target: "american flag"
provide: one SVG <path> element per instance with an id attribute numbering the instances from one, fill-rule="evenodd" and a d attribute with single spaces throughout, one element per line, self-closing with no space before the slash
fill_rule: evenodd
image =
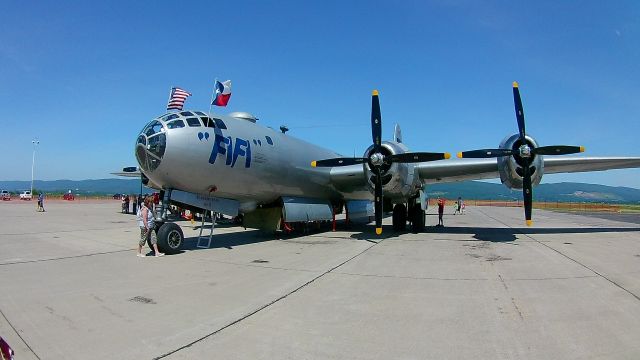
<path id="1" fill-rule="evenodd" d="M 167 110 L 182 110 L 185 101 L 188 96 L 191 96 L 191 94 L 183 89 L 177 87 L 173 87 L 171 91 L 169 100 Z"/>

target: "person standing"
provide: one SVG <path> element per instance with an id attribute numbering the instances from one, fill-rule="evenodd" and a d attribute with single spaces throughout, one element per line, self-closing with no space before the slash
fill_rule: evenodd
<path id="1" fill-rule="evenodd" d="M 444 226 L 443 223 L 443 217 L 445 202 L 445 200 L 441 198 L 438 198 L 437 202 L 438 206 L 438 225 L 436 226 Z"/>
<path id="2" fill-rule="evenodd" d="M 157 238 L 154 233 L 154 219 L 152 211 L 150 210 L 152 201 L 152 198 L 146 198 L 139 208 L 138 219 L 138 224 L 140 228 L 140 237 L 138 246 L 138 250 L 137 257 L 146 257 L 142 253 L 142 248 L 147 241 L 150 240 L 156 257 L 164 256 L 164 253 L 159 252 L 157 245 Z"/>
<path id="3" fill-rule="evenodd" d="M 44 205 L 44 194 L 41 192 L 38 196 L 38 207 L 37 211 L 45 212 Z"/>
<path id="4" fill-rule="evenodd" d="M 124 199 L 125 213 L 127 214 L 131 213 L 129 211 L 130 202 L 130 198 L 128 194 L 126 195 L 125 195 Z"/>
<path id="5" fill-rule="evenodd" d="M 459 196 L 456 202 L 456 207 L 454 213 L 454 215 L 459 214 L 461 214 L 462 202 L 461 196 L 460 198 Z"/>
<path id="6" fill-rule="evenodd" d="M 137 215 L 138 213 L 138 204 L 137 197 L 134 195 L 132 196 L 133 200 L 132 212 Z"/>

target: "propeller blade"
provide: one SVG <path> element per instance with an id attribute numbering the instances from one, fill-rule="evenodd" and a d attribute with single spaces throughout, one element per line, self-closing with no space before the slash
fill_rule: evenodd
<path id="1" fill-rule="evenodd" d="M 380 152 L 381 144 L 381 116 L 378 92 L 377 90 L 373 90 L 372 95 L 371 125 L 372 129 L 372 136 L 374 147 L 374 152 Z"/>
<path id="2" fill-rule="evenodd" d="M 519 86 L 517 82 L 513 81 L 513 90 L 514 100 L 516 115 L 518 126 L 520 138 L 521 142 L 525 140 L 525 124 L 523 108 L 519 90 Z"/>
<path id="3" fill-rule="evenodd" d="M 528 165 L 523 167 L 523 193 L 525 213 L 525 218 L 527 227 L 532 225 L 532 187 L 530 169 Z"/>
<path id="4" fill-rule="evenodd" d="M 333 158 L 331 159 L 319 160 L 310 162 L 312 167 L 328 167 L 345 166 L 357 164 L 362 164 L 368 160 L 364 158 Z"/>
<path id="5" fill-rule="evenodd" d="M 457 155 L 458 158 L 491 158 L 496 157 L 509 156 L 513 154 L 513 151 L 510 149 L 481 149 L 477 150 L 473 150 L 471 151 L 459 152 Z"/>
<path id="6" fill-rule="evenodd" d="M 389 162 L 407 163 L 426 162 L 447 159 L 451 158 L 449 153 L 440 153 L 418 152 L 414 152 L 412 153 L 405 153 L 389 155 L 385 157 L 385 160 Z"/>
<path id="7" fill-rule="evenodd" d="M 380 169 L 376 167 L 375 170 L 376 175 L 375 180 L 375 192 L 374 190 L 375 198 L 374 202 L 375 206 L 375 212 L 376 234 L 379 235 L 382 233 L 382 222 L 383 202 L 382 183 L 381 178 Z"/>
<path id="8" fill-rule="evenodd" d="M 552 146 L 545 146 L 532 149 L 533 154 L 546 155 L 563 155 L 579 153 L 585 151 L 585 148 L 582 146 L 575 146 L 557 145 Z"/>

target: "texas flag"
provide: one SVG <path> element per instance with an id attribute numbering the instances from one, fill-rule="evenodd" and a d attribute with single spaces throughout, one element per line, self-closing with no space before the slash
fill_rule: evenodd
<path id="1" fill-rule="evenodd" d="M 231 80 L 229 80 L 222 82 L 216 80 L 215 87 L 215 97 L 212 103 L 212 105 L 222 106 L 226 106 L 230 99 L 231 95 Z"/>

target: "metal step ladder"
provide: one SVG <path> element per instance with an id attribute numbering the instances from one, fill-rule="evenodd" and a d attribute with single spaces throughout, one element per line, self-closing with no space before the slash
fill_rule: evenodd
<path id="1" fill-rule="evenodd" d="M 206 211 L 204 214 L 203 213 L 201 226 L 197 244 L 197 248 L 210 248 L 211 243 L 216 221 L 217 214 L 212 211 L 210 211 L 212 221 L 209 235 L 207 236 L 208 235 L 203 236 L 203 231 L 205 223 L 206 215 Z M 201 245 L 202 240 L 208 240 L 205 247 L 205 244 Z"/>

